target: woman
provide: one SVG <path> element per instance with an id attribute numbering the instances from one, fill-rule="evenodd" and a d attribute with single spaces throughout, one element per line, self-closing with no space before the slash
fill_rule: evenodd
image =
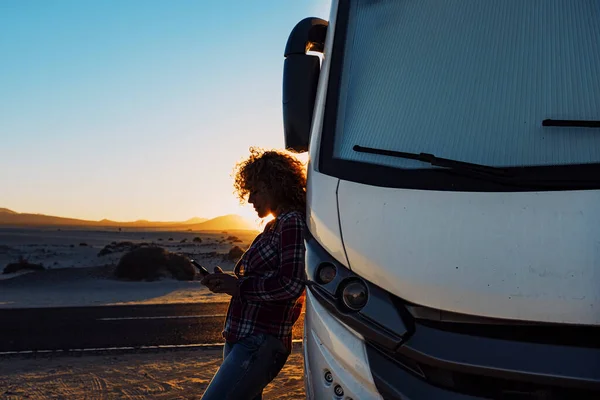
<path id="1" fill-rule="evenodd" d="M 225 340 L 224 361 L 201 398 L 206 400 L 249 399 L 261 399 L 263 390 L 277 375 L 284 365 L 291 351 L 293 325 L 297 320 L 303 307 L 305 283 L 304 266 L 304 239 L 306 196 L 306 176 L 303 164 L 291 155 L 277 151 L 263 151 L 252 148 L 250 157 L 236 166 L 234 187 L 241 201 L 247 201 L 254 206 L 260 219 L 271 214 L 275 217 L 256 238 L 234 268 L 234 275 L 224 273 L 218 267 L 202 281 L 212 292 L 230 294 L 231 298 L 223 333 Z"/>

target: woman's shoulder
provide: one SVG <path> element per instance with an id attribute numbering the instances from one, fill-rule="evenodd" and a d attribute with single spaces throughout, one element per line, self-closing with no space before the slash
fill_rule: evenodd
<path id="1" fill-rule="evenodd" d="M 293 210 L 291 211 L 287 211 L 280 214 L 277 218 L 278 221 L 282 223 L 288 222 L 301 223 L 305 223 L 306 217 L 305 213 L 302 212 L 297 210 Z"/>
<path id="2" fill-rule="evenodd" d="M 304 213 L 300 211 L 292 210 L 294 211 L 289 211 L 283 212 L 277 216 L 275 220 L 271 221 L 273 224 L 273 229 L 276 231 L 280 231 L 284 228 L 289 228 L 292 226 L 296 226 L 304 229 L 306 222 L 306 217 Z"/>

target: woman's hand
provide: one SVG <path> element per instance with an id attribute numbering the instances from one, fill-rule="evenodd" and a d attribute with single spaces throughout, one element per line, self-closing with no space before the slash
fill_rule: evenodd
<path id="1" fill-rule="evenodd" d="M 229 274 L 224 273 L 220 267 L 214 267 L 214 273 L 206 276 L 202 279 L 201 284 L 207 286 L 210 291 L 214 293 L 224 293 L 228 294 L 232 296 L 236 296 L 239 294 L 238 279 L 236 276 Z"/>

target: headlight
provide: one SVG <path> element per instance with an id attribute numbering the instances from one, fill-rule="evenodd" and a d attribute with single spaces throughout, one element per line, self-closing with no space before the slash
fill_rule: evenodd
<path id="1" fill-rule="evenodd" d="M 361 281 L 355 280 L 345 285 L 342 291 L 342 299 L 345 306 L 354 311 L 357 311 L 361 309 L 366 305 L 368 298 L 368 290 L 365 284 Z"/>
<path id="2" fill-rule="evenodd" d="M 331 282 L 335 279 L 336 275 L 336 269 L 334 265 L 327 263 L 323 263 L 325 264 L 320 265 L 317 272 L 317 277 L 318 283 L 323 284 L 327 284 Z"/>

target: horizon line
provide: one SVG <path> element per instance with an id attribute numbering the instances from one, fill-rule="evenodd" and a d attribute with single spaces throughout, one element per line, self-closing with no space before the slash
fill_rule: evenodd
<path id="1" fill-rule="evenodd" d="M 205 217 L 193 216 L 184 220 L 155 220 L 147 219 L 125 220 L 115 220 L 108 218 L 103 218 L 98 220 L 82 218 L 70 216 L 28 212 L 20 212 L 8 207 L 0 207 L 0 210 L 7 210 L 8 212 L 20 215 L 34 215 L 58 218 L 71 219 L 88 222 L 100 222 L 107 221 L 105 222 L 124 223 L 146 222 L 157 223 L 183 223 L 192 219 L 199 218 L 206 220 L 198 223 L 206 222 L 217 218 L 229 216 L 236 216 L 248 221 L 251 222 L 249 219 L 240 214 L 233 213 L 223 214 L 211 217 Z"/>

